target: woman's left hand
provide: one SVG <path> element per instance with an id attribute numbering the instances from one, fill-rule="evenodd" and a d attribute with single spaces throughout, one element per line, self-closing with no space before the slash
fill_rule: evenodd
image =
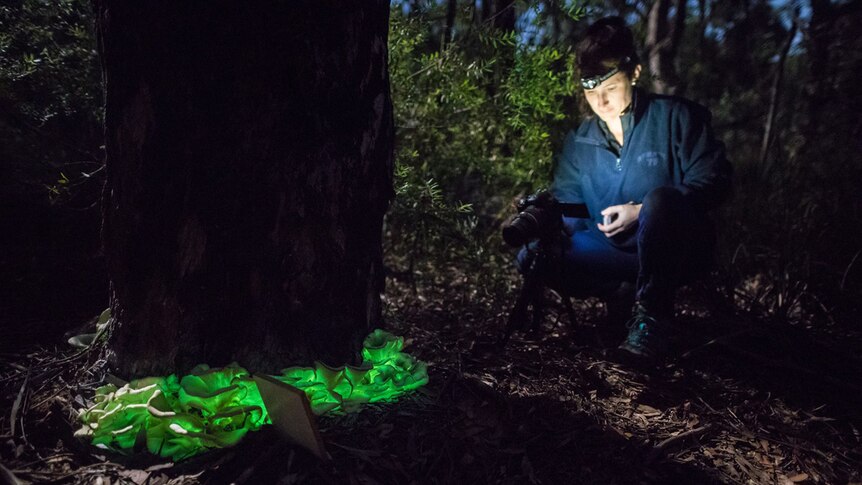
<path id="1" fill-rule="evenodd" d="M 607 220 L 609 215 L 611 222 L 606 225 L 598 222 L 597 228 L 601 231 L 608 237 L 613 237 L 630 229 L 637 223 L 642 204 L 627 203 L 626 204 L 611 206 L 601 211 L 601 215 Z"/>

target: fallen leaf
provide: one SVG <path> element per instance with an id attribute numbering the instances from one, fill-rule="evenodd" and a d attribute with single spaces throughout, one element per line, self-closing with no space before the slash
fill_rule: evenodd
<path id="1" fill-rule="evenodd" d="M 662 412 L 657 409 L 652 407 L 644 404 L 638 404 L 637 409 L 640 413 L 646 416 L 660 415 Z"/>
<path id="2" fill-rule="evenodd" d="M 120 471 L 119 475 L 131 481 L 137 485 L 142 485 L 150 479 L 150 473 L 144 470 L 132 469 L 130 470 L 124 470 Z"/>
<path id="3" fill-rule="evenodd" d="M 794 483 L 802 482 L 808 479 L 809 475 L 808 474 L 803 472 L 789 477 L 789 480 Z"/>

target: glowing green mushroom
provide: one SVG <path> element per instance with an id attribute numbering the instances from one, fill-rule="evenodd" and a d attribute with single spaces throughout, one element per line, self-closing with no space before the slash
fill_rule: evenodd
<path id="1" fill-rule="evenodd" d="M 213 370 L 204 364 L 198 366 L 181 379 L 174 375 L 134 380 L 121 388 L 108 384 L 97 389 L 92 407 L 78 411 L 82 425 L 75 435 L 99 447 L 126 454 L 146 450 L 153 454 L 179 461 L 213 448 L 232 446 L 248 433 L 270 423 L 265 406 L 253 378 L 246 369 L 234 364 Z M 314 413 L 318 415 L 331 412 L 354 412 L 366 403 L 392 400 L 427 383 L 427 365 L 403 351 L 404 339 L 381 330 L 374 330 L 364 341 L 362 366 L 332 367 L 316 361 L 314 368 L 291 367 L 274 377 L 305 392 Z"/>

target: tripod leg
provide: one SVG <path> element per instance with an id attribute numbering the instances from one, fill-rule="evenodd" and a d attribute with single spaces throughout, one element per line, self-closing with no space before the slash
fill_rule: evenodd
<path id="1" fill-rule="evenodd" d="M 570 332 L 574 332 L 577 325 L 577 318 L 572 301 L 572 297 L 568 295 L 563 295 L 562 297 L 568 316 L 568 324 Z"/>
<path id="2" fill-rule="evenodd" d="M 514 306 L 510 313 L 504 333 L 501 336 L 499 343 L 501 346 L 505 346 L 514 331 L 525 328 L 527 319 L 528 307 L 530 303 L 532 291 L 531 287 L 535 284 L 530 276 L 525 276 L 521 290 Z"/>
<path id="3" fill-rule="evenodd" d="M 532 301 L 532 309 L 533 311 L 530 328 L 530 333 L 537 333 L 540 329 L 542 323 L 544 319 L 544 308 L 545 304 L 543 288 L 539 286 L 534 293 Z"/>

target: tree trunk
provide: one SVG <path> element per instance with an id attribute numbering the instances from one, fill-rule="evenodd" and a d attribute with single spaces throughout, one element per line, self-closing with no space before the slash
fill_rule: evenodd
<path id="1" fill-rule="evenodd" d="M 490 25 L 493 29 L 503 34 L 509 34 L 515 32 L 516 22 L 515 0 L 488 0 L 493 7 L 490 17 L 485 20 L 490 23 Z M 497 92 L 498 87 L 504 83 L 515 63 L 515 45 L 501 44 L 497 51 L 494 66 L 495 71 L 494 78 L 495 81 L 489 91 L 492 96 Z"/>
<path id="2" fill-rule="evenodd" d="M 698 0 L 698 44 L 701 55 L 705 55 L 706 35 L 706 28 L 708 23 L 707 10 L 708 5 L 707 0 Z"/>
<path id="3" fill-rule="evenodd" d="M 676 56 L 685 26 L 685 20 L 687 13 L 687 2 L 683 0 L 676 0 L 673 24 L 668 20 L 671 4 L 671 0 L 656 0 L 649 12 L 647 22 L 647 34 L 646 45 L 653 92 L 667 94 L 675 94 L 679 88 L 680 82 L 675 66 Z"/>
<path id="4" fill-rule="evenodd" d="M 759 160 L 761 169 L 767 174 L 766 164 L 768 153 L 774 137 L 774 124 L 777 113 L 781 90 L 781 86 L 784 73 L 784 65 L 793 41 L 796 35 L 798 22 L 795 16 L 793 22 L 780 52 L 770 92 L 770 102 L 767 117 L 764 126 L 764 134 L 762 140 Z"/>
<path id="5" fill-rule="evenodd" d="M 363 336 L 379 322 L 382 284 L 381 223 L 391 197 L 393 127 L 387 68 L 388 2 L 370 0 L 348 3 L 327 0 L 259 1 L 254 3 L 219 0 L 203 2 L 95 0 L 105 91 L 105 125 L 107 176 L 103 202 L 103 239 L 111 285 L 112 324 L 107 357 L 116 373 L 128 377 L 184 371 L 197 364 L 224 365 L 234 360 L 253 370 L 266 371 L 318 359 L 335 364 L 356 361 Z"/>
<path id="6" fill-rule="evenodd" d="M 457 11 L 457 0 L 447 0 L 446 21 L 442 40 L 441 41 L 441 48 L 445 47 L 448 43 L 452 41 Z"/>
<path id="7" fill-rule="evenodd" d="M 845 141 L 857 152 L 862 149 L 859 135 L 862 131 L 862 119 L 858 115 L 861 100 L 858 73 L 862 71 L 862 61 L 859 56 L 861 40 L 854 29 L 862 16 L 862 2 L 858 1 L 840 3 L 827 0 L 811 0 L 811 14 L 807 29 L 803 29 L 808 70 L 804 91 L 807 106 L 804 111 L 807 118 L 802 124 L 803 143 L 798 152 L 814 157 L 822 156 L 825 147 L 832 157 L 837 151 L 833 140 Z M 848 162 L 856 167 L 856 157 L 849 157 Z M 823 166 L 837 167 L 835 163 L 831 161 Z"/>
<path id="8" fill-rule="evenodd" d="M 832 3 L 828 0 L 810 0 L 812 12 L 807 34 L 807 50 L 809 54 L 809 74 L 805 89 L 808 100 L 808 121 L 806 125 L 806 144 L 817 139 L 823 124 L 821 119 L 822 108 L 826 103 L 824 102 L 832 97 L 831 86 L 825 74 L 829 71 L 829 64 L 830 58 L 829 47 L 835 35 L 833 28 L 836 18 Z"/>
<path id="9" fill-rule="evenodd" d="M 481 19 L 483 23 L 489 20 L 492 14 L 492 0 L 481 0 Z"/>
<path id="10" fill-rule="evenodd" d="M 492 20 L 492 24 L 495 28 L 506 31 L 515 31 L 516 19 L 515 0 L 492 0 L 495 9 L 491 15 Z"/>

